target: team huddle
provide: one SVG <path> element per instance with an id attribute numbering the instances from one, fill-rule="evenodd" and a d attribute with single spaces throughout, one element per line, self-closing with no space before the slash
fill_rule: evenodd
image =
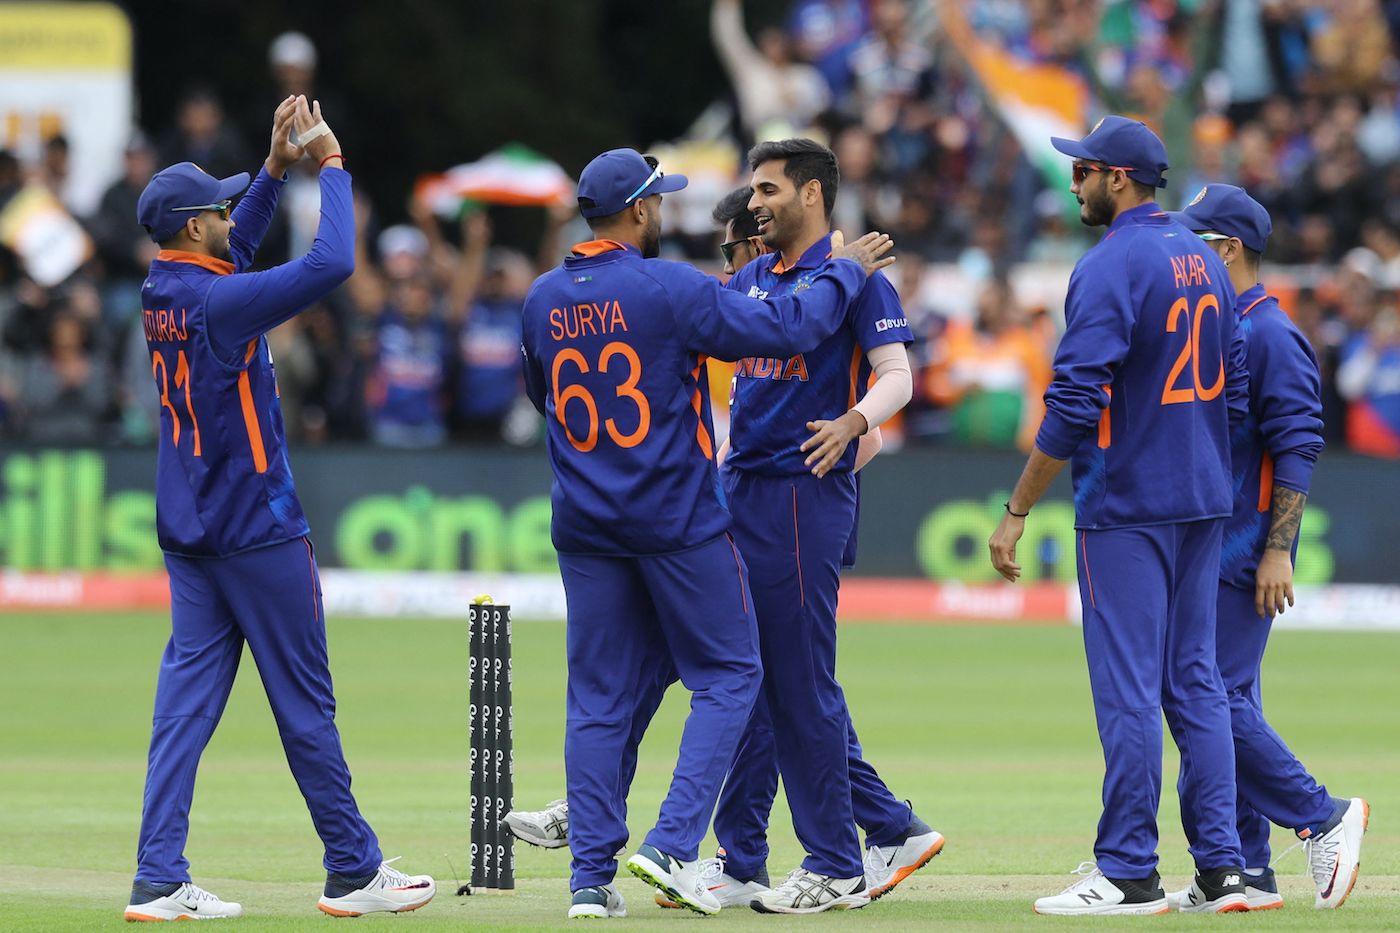
<path id="1" fill-rule="evenodd" d="M 532 286 L 522 316 L 526 392 L 547 421 L 555 545 L 567 600 L 566 796 L 542 811 L 512 811 L 503 822 L 523 841 L 572 850 L 569 918 L 625 917 L 615 874 L 627 841 L 627 799 L 642 738 L 669 686 L 679 679 L 692 696 L 671 784 L 654 825 L 624 864 L 669 908 L 796 913 L 862 908 L 893 890 L 942 851 L 944 840 L 867 762 L 835 671 L 839 573 L 856 559 L 861 468 L 880 451 L 879 427 L 910 401 L 909 323 L 884 269 L 895 261 L 889 236 L 871 232 L 849 242 L 829 225 L 840 177 L 835 155 L 812 139 L 761 142 L 749 152 L 750 182 L 715 206 L 728 282 L 659 256 L 663 195 L 688 183 L 631 148 L 601 153 L 580 174 L 577 203 L 593 235 Z M 1361 798 L 1335 799 L 1311 776 L 1264 720 L 1257 681 L 1272 616 L 1292 602 L 1292 558 L 1313 464 L 1322 445 L 1317 365 L 1306 342 L 1257 281 L 1270 218 L 1242 189 L 1210 185 L 1179 215 L 1160 211 L 1151 193 L 1165 184 L 1165 147 L 1144 124 L 1109 116 L 1082 140 L 1054 140 L 1072 162 L 1082 219 L 1109 232 L 1076 266 L 1037 445 L 989 544 L 993 565 L 1013 582 L 1024 518 L 1066 462 L 1072 462 L 1086 653 L 1107 768 L 1095 858 L 1075 885 L 1034 905 L 1046 914 L 1221 912 L 1283 906 L 1270 867 L 1269 824 L 1287 827 L 1305 841 L 1320 908 L 1340 906 L 1354 885 L 1369 810 Z M 315 555 L 291 477 L 266 332 L 338 286 L 353 272 L 354 215 L 340 147 L 316 106 L 294 96 L 277 108 L 268 159 L 257 177 L 212 178 L 188 162 L 158 172 L 140 199 L 138 218 L 161 248 L 141 294 L 162 416 L 157 478 L 158 527 L 172 586 L 172 636 L 160 670 L 130 921 L 238 917 L 243 909 L 192 883 L 184 853 L 196 764 L 224 709 L 245 639 L 258 665 L 291 766 L 326 852 L 321 911 L 338 916 L 417 910 L 434 897 L 434 880 L 394 869 L 356 805 L 336 726 Z M 319 161 L 322 202 L 317 240 L 306 257 L 263 272 L 246 272 L 273 213 L 286 168 L 306 155 Z M 1198 873 L 1185 891 L 1166 895 L 1155 867 L 1163 712 L 1181 751 L 1181 812 Z M 769 875 L 768 823 L 780 775 L 804 860 L 777 882 Z M 729 438 L 717 444 L 706 387 L 706 360 L 736 361 Z M 721 848 L 713 859 L 699 851 L 711 827 Z"/>

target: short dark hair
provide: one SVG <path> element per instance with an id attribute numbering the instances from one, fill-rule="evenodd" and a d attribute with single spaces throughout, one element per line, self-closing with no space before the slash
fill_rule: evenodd
<path id="1" fill-rule="evenodd" d="M 1145 201 L 1155 200 L 1156 196 L 1156 187 L 1136 180 L 1129 177 L 1133 192 L 1139 198 Z"/>
<path id="2" fill-rule="evenodd" d="M 803 138 L 791 138 L 782 140 L 762 142 L 754 146 L 748 153 L 748 159 L 751 170 L 768 161 L 779 159 L 785 160 L 784 173 L 799 189 L 811 180 L 819 181 L 822 189 L 825 214 L 829 219 L 832 213 L 839 184 L 839 169 L 836 157 L 831 149 L 811 139 Z"/>
<path id="3" fill-rule="evenodd" d="M 712 220 L 722 228 L 733 222 L 736 238 L 746 238 L 759 235 L 757 222 L 753 214 L 747 207 L 752 195 L 752 189 L 746 185 L 732 191 L 719 201 L 712 212 Z"/>

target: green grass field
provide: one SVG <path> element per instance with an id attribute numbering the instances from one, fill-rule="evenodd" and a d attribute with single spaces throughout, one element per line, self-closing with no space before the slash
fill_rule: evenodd
<path id="1" fill-rule="evenodd" d="M 622 873 L 632 928 L 703 924 L 708 928 L 1023 929 L 1123 928 L 1400 929 L 1400 678 L 1395 677 L 1400 635 L 1279 633 L 1268 658 L 1266 701 L 1276 725 L 1335 793 L 1367 795 L 1374 809 L 1359 884 L 1341 912 L 1315 913 L 1300 850 L 1279 865 L 1286 909 L 1240 917 L 1163 917 L 1121 922 L 1034 917 L 1029 901 L 1070 883 L 1069 871 L 1091 855 L 1102 767 L 1077 628 L 1012 627 L 860 625 L 843 627 L 840 672 L 869 761 L 949 839 L 944 854 L 890 896 L 862 911 L 789 919 L 733 910 L 711 919 L 653 908 L 643 884 Z M 452 871 L 468 873 L 467 688 L 464 622 L 332 620 L 330 636 L 340 723 L 358 797 L 388 856 L 403 855 L 402 867 L 439 878 L 439 898 L 417 914 L 339 922 L 316 912 L 322 852 L 281 754 L 273 722 L 250 658 L 200 770 L 188 850 L 196 880 L 246 908 L 237 930 L 293 930 L 390 923 L 397 929 L 543 929 L 564 925 L 568 854 L 517 846 L 518 893 L 454 898 Z M 4 662 L 0 696 L 0 929 L 42 931 L 116 929 L 129 892 L 156 667 L 168 629 L 162 616 L 0 616 Z M 518 621 L 515 629 L 516 803 L 534 808 L 562 795 L 563 626 Z M 653 819 L 673 762 L 686 696 L 676 689 L 649 734 L 631 799 L 633 839 L 639 839 Z M 1162 870 L 1169 887 L 1185 884 L 1191 870 L 1171 791 L 1162 805 Z M 780 796 L 773 822 L 773 873 L 784 874 L 800 856 Z M 1164 777 L 1170 789 L 1175 776 L 1174 748 Z M 1276 853 L 1292 841 L 1280 831 Z"/>

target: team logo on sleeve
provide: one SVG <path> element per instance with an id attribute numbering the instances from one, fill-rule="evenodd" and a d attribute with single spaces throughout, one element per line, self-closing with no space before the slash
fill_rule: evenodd
<path id="1" fill-rule="evenodd" d="M 899 328 L 903 328 L 908 326 L 907 318 L 902 317 L 897 319 L 893 318 L 886 318 L 875 321 L 875 330 L 878 332 L 884 332 L 888 330 Z"/>

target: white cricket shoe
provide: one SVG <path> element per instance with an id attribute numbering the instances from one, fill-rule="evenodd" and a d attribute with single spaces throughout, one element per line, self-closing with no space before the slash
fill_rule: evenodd
<path id="1" fill-rule="evenodd" d="M 228 902 L 190 882 L 180 883 L 171 890 L 172 885 L 153 885 L 138 881 L 133 884 L 132 901 L 125 909 L 124 919 L 128 921 L 162 921 L 234 918 L 242 915 L 243 909 L 239 903 Z"/>
<path id="2" fill-rule="evenodd" d="M 754 897 L 749 905 L 756 911 L 763 913 L 805 914 L 821 912 L 831 909 L 857 909 L 867 906 L 870 902 L 865 876 L 844 879 L 818 874 L 799 867 L 790 873 L 783 883 Z"/>
<path id="3" fill-rule="evenodd" d="M 722 908 L 747 907 L 755 896 L 769 890 L 766 869 L 756 878 L 744 882 L 725 872 L 726 863 L 722 857 L 703 860 L 700 867 L 701 877 L 710 892 L 714 894 Z M 682 906 L 658 891 L 653 898 L 658 906 L 669 909 L 676 909 Z"/>
<path id="4" fill-rule="evenodd" d="M 1033 909 L 1036 913 L 1046 915 L 1142 915 L 1168 913 L 1167 899 L 1154 872 L 1149 885 L 1129 880 L 1114 881 L 1103 874 L 1093 862 L 1085 861 L 1073 873 L 1085 876 L 1057 895 L 1036 899 Z"/>
<path id="5" fill-rule="evenodd" d="M 568 914 L 568 919 L 598 919 L 627 917 L 624 899 L 613 883 L 587 887 L 574 892 Z"/>
<path id="6" fill-rule="evenodd" d="M 1359 874 L 1361 845 L 1369 822 L 1369 805 L 1363 798 L 1352 798 L 1338 825 L 1314 838 L 1305 841 L 1309 868 L 1317 892 L 1314 905 L 1316 909 L 1334 909 L 1342 906 L 1350 894 Z"/>
<path id="7" fill-rule="evenodd" d="M 554 800 L 546 809 L 538 811 L 511 810 L 501 820 L 499 824 L 517 838 L 529 844 L 546 848 L 561 848 L 568 844 L 569 817 L 567 800 Z"/>
<path id="8" fill-rule="evenodd" d="M 875 900 L 890 892 L 904 880 L 940 853 L 945 843 L 944 837 L 914 815 L 909 832 L 900 844 L 892 846 L 869 846 L 865 860 L 865 876 L 870 899 Z"/>
<path id="9" fill-rule="evenodd" d="M 408 912 L 426 905 L 435 896 L 435 882 L 427 875 L 409 876 L 390 866 L 398 857 L 382 863 L 375 873 L 363 879 L 348 879 L 336 874 L 328 875 L 324 892 L 318 903 L 319 910 L 334 916 L 354 917 L 373 912 Z"/>
<path id="10" fill-rule="evenodd" d="M 721 904 L 702 875 L 702 865 L 708 860 L 682 861 L 644 842 L 625 865 L 631 873 L 659 889 L 667 898 L 680 906 L 705 915 L 712 915 L 720 912 Z"/>
<path id="11" fill-rule="evenodd" d="M 1277 909 L 1283 907 L 1284 899 L 1278 891 L 1275 872 L 1270 868 L 1266 868 L 1261 874 L 1254 875 L 1246 873 L 1244 877 L 1246 901 L 1249 911 Z M 1191 897 L 1196 887 L 1194 881 L 1191 885 L 1180 891 L 1167 893 L 1169 910 L 1180 911 L 1191 905 Z"/>

